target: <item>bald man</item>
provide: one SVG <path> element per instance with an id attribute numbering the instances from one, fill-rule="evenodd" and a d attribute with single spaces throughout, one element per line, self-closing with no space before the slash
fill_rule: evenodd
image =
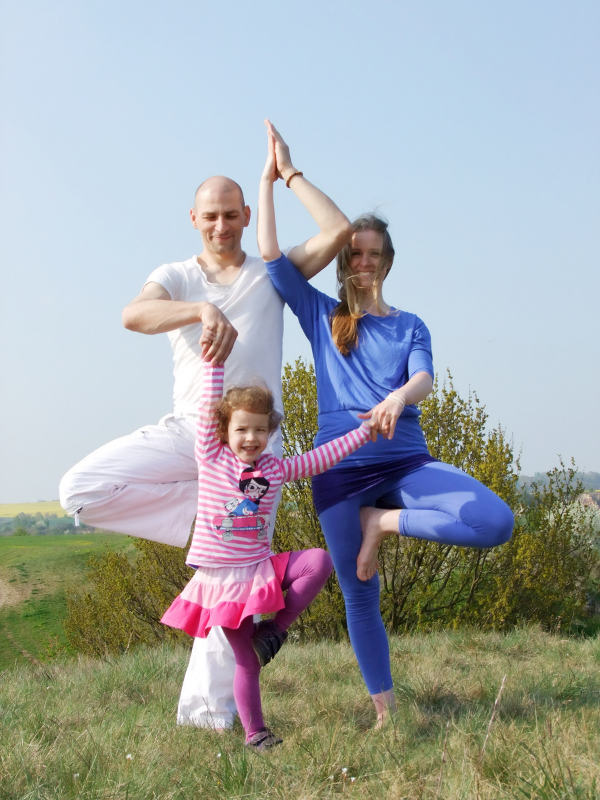
<path id="1" fill-rule="evenodd" d="M 243 231 L 249 225 L 251 212 L 237 183 L 220 175 L 205 180 L 198 189 L 190 216 L 192 225 L 201 233 L 203 252 L 185 261 L 163 265 L 150 274 L 140 294 L 123 310 L 123 324 L 127 329 L 146 334 L 167 333 L 174 353 L 174 410 L 159 421 L 101 447 L 72 468 L 60 483 L 60 499 L 64 510 L 86 524 L 181 547 L 186 546 L 197 507 L 198 484 L 194 447 L 196 421 L 201 388 L 200 356 L 225 364 L 225 384 L 243 384 L 261 377 L 274 393 L 277 411 L 282 412 L 281 375 L 283 324 L 283 302 L 274 290 L 261 258 L 248 257 L 241 247 Z M 206 640 L 196 639 L 180 699 L 177 722 L 216 728 L 231 728 L 235 714 L 232 686 L 235 661 L 220 628 L 214 628 Z M 293 167 L 286 144 L 279 138 L 277 149 L 279 174 L 300 199 L 319 226 L 320 233 L 288 252 L 289 257 L 308 279 L 329 263 L 351 234 L 350 224 L 340 210 Z M 273 451 L 280 456 L 280 440 L 272 441 Z"/>

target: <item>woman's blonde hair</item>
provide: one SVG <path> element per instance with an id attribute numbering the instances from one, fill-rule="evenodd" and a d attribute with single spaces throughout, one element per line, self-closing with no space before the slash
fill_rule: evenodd
<path id="1" fill-rule="evenodd" d="M 330 320 L 333 341 L 342 355 L 347 356 L 358 343 L 358 321 L 364 314 L 361 302 L 361 291 L 353 284 L 350 266 L 351 241 L 337 254 L 337 286 L 340 302 L 331 313 Z M 382 234 L 382 248 L 381 257 L 375 273 L 372 290 L 374 303 L 379 313 L 383 313 L 380 305 L 381 299 L 381 286 L 391 268 L 395 252 L 388 230 L 388 222 L 373 214 L 364 214 L 352 223 L 353 233 L 371 230 Z"/>
<path id="2" fill-rule="evenodd" d="M 283 416 L 275 410 L 273 393 L 265 386 L 255 385 L 251 386 L 241 387 L 232 386 L 221 399 L 215 411 L 215 415 L 217 419 L 217 429 L 216 434 L 221 443 L 228 443 L 228 429 L 233 411 L 240 409 L 258 414 L 263 414 L 269 417 L 268 424 L 269 434 L 276 430 Z"/>

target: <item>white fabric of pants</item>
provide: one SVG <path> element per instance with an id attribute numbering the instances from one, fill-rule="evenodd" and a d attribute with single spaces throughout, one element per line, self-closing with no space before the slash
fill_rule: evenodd
<path id="1" fill-rule="evenodd" d="M 145 426 L 131 434 L 112 441 L 96 450 L 73 467 L 61 480 L 59 491 L 61 506 L 72 516 L 78 512 L 81 521 L 92 526 L 185 548 L 189 538 L 191 525 L 196 513 L 198 488 L 197 481 L 198 472 L 194 454 L 195 429 L 196 425 L 194 418 L 167 415 L 156 425 Z"/>
<path id="2" fill-rule="evenodd" d="M 186 546 L 197 507 L 198 488 L 196 463 L 194 453 L 196 421 L 190 417 L 177 417 L 171 414 L 162 418 L 157 425 L 149 425 L 100 447 L 73 467 L 63 478 L 60 485 L 60 503 L 71 516 L 77 514 L 84 524 L 180 547 Z M 202 727 L 232 727 L 236 712 L 232 689 L 235 664 L 232 650 L 220 628 L 213 628 L 206 639 L 195 639 L 180 698 L 177 718 L 178 724 L 190 724 Z M 276 507 L 275 503 L 269 535 L 272 539 Z M 273 449 L 279 456 L 280 440 L 274 442 Z"/>

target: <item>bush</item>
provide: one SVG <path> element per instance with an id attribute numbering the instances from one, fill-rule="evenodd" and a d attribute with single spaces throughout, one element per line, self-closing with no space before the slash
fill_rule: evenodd
<path id="1" fill-rule="evenodd" d="M 484 580 L 489 551 L 445 547 L 428 542 L 390 537 L 380 550 L 382 593 L 381 605 L 383 617 L 390 631 L 401 631 L 447 624 L 458 611 L 462 611 Z M 434 390 L 421 406 L 422 414 L 421 422 L 432 455 L 467 471 L 494 489 L 511 505 L 517 496 L 518 464 L 513 463 L 512 450 L 500 427 L 486 435 L 486 414 L 476 395 L 472 393 L 466 401 L 458 397 L 449 375 L 449 388 L 435 384 Z M 298 360 L 294 366 L 286 365 L 283 380 L 284 411 L 283 434 L 285 456 L 291 456 L 311 448 L 317 431 L 317 406 L 314 367 Z M 309 480 L 290 483 L 284 489 L 277 521 L 275 544 L 281 550 L 326 546 L 312 502 Z M 302 638 L 336 637 L 347 628 L 342 594 L 334 574 L 323 592 L 299 621 L 297 627 Z"/>
<path id="2" fill-rule="evenodd" d="M 284 368 L 283 385 L 284 420 L 282 424 L 283 448 L 284 457 L 291 457 L 312 449 L 318 426 L 317 418 L 318 412 L 315 374 L 313 366 L 298 359 L 294 365 L 286 364 Z M 281 552 L 318 547 L 327 548 L 312 499 L 311 483 L 308 478 L 286 484 L 282 490 L 282 498 L 278 511 L 273 546 L 276 551 Z M 345 636 L 347 630 L 343 597 L 335 572 L 310 607 L 303 613 L 294 626 L 294 630 L 303 641 L 324 638 L 336 640 Z"/>
<path id="3" fill-rule="evenodd" d="M 576 479 L 575 465 L 567 468 L 561 462 L 560 467 L 547 472 L 544 483 L 534 482 L 522 496 L 523 512 L 516 525 L 511 542 L 494 554 L 490 572 L 492 580 L 491 593 L 492 602 L 479 609 L 480 620 L 487 626 L 505 630 L 525 621 L 540 623 L 545 629 L 554 630 L 585 618 L 588 599 L 598 589 L 598 564 L 597 535 L 594 514 L 577 500 L 583 489 L 582 483 Z"/>
<path id="4" fill-rule="evenodd" d="M 518 490 L 519 461 L 514 459 L 512 445 L 500 426 L 487 432 L 487 415 L 475 392 L 465 400 L 455 391 L 450 374 L 442 387 L 437 380 L 429 397 L 421 404 L 421 424 L 432 455 L 469 473 L 503 498 L 518 516 L 511 542 L 491 550 L 451 547 L 414 539 L 387 538 L 380 550 L 381 605 L 383 618 L 390 631 L 401 632 L 476 624 L 484 628 L 507 629 L 527 620 L 537 622 L 547 629 L 554 629 L 565 620 L 584 619 L 587 598 L 597 587 L 598 558 L 591 515 L 577 500 L 582 488 L 575 478 L 575 469 L 556 468 L 547 474 L 548 485 L 536 484 L 529 494 Z M 316 387 L 313 367 L 300 360 L 284 369 L 284 455 L 291 456 L 310 448 L 317 431 Z M 281 550 L 325 546 L 312 501 L 308 479 L 285 486 L 277 521 L 275 544 Z M 337 638 L 346 628 L 342 594 L 334 574 L 321 594 L 296 625 L 302 638 Z"/>
<path id="5" fill-rule="evenodd" d="M 108 551 L 100 557 L 92 557 L 89 561 L 88 578 L 94 588 L 93 592 L 70 591 L 67 596 L 67 617 L 64 624 L 68 639 L 74 648 L 89 655 L 99 656 L 126 651 L 131 646 L 142 643 L 153 644 L 167 640 L 190 641 L 190 637 L 183 632 L 160 623 L 160 619 L 166 609 L 191 578 L 193 571 L 185 563 L 186 550 L 141 539 L 134 539 L 135 546 L 140 554 L 132 563 L 121 553 Z"/>
<path id="6" fill-rule="evenodd" d="M 434 386 L 434 392 L 421 404 L 423 429 L 432 455 L 469 473 L 500 495 L 516 513 L 517 521 L 511 542 L 492 550 L 467 549 L 390 536 L 380 550 L 383 616 L 389 631 L 400 632 L 475 625 L 493 629 L 507 629 L 531 620 L 550 630 L 585 618 L 586 599 L 598 589 L 598 560 L 592 514 L 577 501 L 582 488 L 574 467 L 567 469 L 562 465 L 548 473 L 545 483 L 539 482 L 520 494 L 517 487 L 519 464 L 501 426 L 486 432 L 487 414 L 474 392 L 465 400 L 458 395 L 448 374 L 447 384 Z M 159 618 L 194 573 L 185 565 L 185 550 L 138 539 L 134 542 L 141 555 L 132 562 L 117 552 L 91 559 L 89 576 L 94 592 L 72 592 L 68 598 L 67 634 L 74 648 L 96 656 L 123 651 L 136 644 L 188 638 L 186 634 L 161 624 Z M 283 387 L 285 419 L 282 425 L 284 456 L 291 456 L 311 449 L 317 430 L 317 400 L 314 368 L 300 360 L 284 368 Z M 326 546 L 313 504 L 309 480 L 302 480 L 285 485 L 277 517 L 274 546 L 278 552 Z M 304 640 L 345 637 L 346 621 L 342 594 L 335 573 L 315 601 L 293 626 L 297 636 Z"/>
<path id="7" fill-rule="evenodd" d="M 446 546 L 420 540 L 391 537 L 384 542 L 380 552 L 382 584 L 382 613 L 389 630 L 397 632 L 444 627 L 474 622 L 473 607 L 479 597 L 487 592 L 490 566 L 494 551 Z M 471 391 L 465 401 L 453 387 L 452 376 L 448 373 L 447 382 L 440 387 L 437 378 L 432 392 L 421 404 L 421 424 L 431 455 L 468 473 L 493 490 L 514 509 L 518 503 L 517 487 L 519 462 L 514 460 L 512 448 L 501 427 L 486 432 L 487 415 L 476 394 Z"/>

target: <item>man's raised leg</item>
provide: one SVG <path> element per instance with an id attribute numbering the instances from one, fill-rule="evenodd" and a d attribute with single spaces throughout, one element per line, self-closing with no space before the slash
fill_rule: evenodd
<path id="1" fill-rule="evenodd" d="M 195 431 L 193 419 L 167 416 L 156 425 L 148 426 L 104 445 L 77 464 L 65 475 L 60 484 L 60 499 L 62 507 L 72 516 L 78 515 L 82 522 L 93 526 L 180 547 L 186 547 L 197 506 L 197 467 L 193 452 Z"/>

